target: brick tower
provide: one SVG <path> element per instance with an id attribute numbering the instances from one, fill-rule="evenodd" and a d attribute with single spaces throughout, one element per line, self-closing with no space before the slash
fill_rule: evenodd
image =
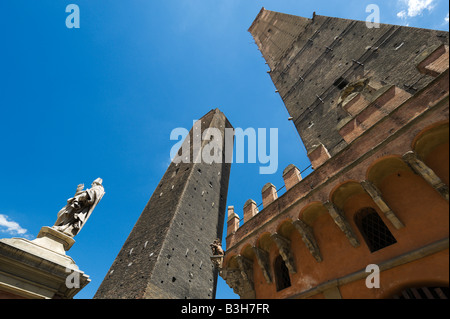
<path id="1" fill-rule="evenodd" d="M 381 24 L 379 28 L 368 28 L 366 22 L 316 15 L 312 19 L 270 11 L 263 8 L 249 29 L 270 69 L 270 76 L 285 105 L 304 144 L 314 168 L 318 167 L 324 161 L 338 153 L 372 126 L 391 112 L 394 105 L 398 105 L 424 88 L 445 68 L 445 59 L 448 55 L 448 32 Z"/>
<path id="2" fill-rule="evenodd" d="M 203 137 L 200 152 L 208 144 L 209 136 L 205 137 L 207 129 L 213 128 L 221 132 L 223 139 L 219 142 L 223 150 L 225 143 L 225 128 L 233 128 L 225 116 L 217 109 L 209 112 L 196 123 L 181 147 L 188 149 L 190 158 L 182 158 L 183 162 L 177 164 L 175 158 L 168 168 L 104 279 L 94 298 L 101 299 L 114 299 L 118 298 L 131 299 L 210 299 L 215 297 L 217 273 L 210 260 L 211 253 L 210 244 L 217 238 L 222 238 L 230 169 L 230 165 L 224 160 L 225 152 L 221 153 L 222 163 L 208 163 L 194 156 L 195 138 Z M 181 154 L 181 148 L 177 157 L 186 157 L 187 153 Z"/>

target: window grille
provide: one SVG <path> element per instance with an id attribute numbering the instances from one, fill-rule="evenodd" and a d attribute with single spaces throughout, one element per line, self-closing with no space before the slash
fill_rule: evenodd
<path id="1" fill-rule="evenodd" d="M 408 288 L 393 296 L 393 299 L 448 299 L 449 295 L 449 287 L 422 287 L 420 288 Z"/>
<path id="2" fill-rule="evenodd" d="M 397 242 L 396 240 L 374 208 L 367 207 L 358 211 L 355 215 L 355 222 L 364 238 L 371 252 L 374 252 L 394 244 Z"/>

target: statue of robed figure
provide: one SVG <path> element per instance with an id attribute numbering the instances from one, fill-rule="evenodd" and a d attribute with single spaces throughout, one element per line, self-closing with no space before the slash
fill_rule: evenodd
<path id="1" fill-rule="evenodd" d="M 78 185 L 75 196 L 67 200 L 67 205 L 61 209 L 58 213 L 56 222 L 52 228 L 69 236 L 72 237 L 76 236 L 82 228 L 105 193 L 102 183 L 102 179 L 98 177 L 92 184 L 90 189 L 84 190 L 84 185 L 82 184 Z"/>

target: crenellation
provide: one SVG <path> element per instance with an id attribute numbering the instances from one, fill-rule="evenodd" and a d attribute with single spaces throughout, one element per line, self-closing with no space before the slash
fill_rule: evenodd
<path id="1" fill-rule="evenodd" d="M 248 222 L 249 220 L 259 213 L 259 211 L 257 205 L 255 201 L 251 199 L 250 199 L 244 204 L 243 211 L 244 219 L 244 223 Z"/>
<path id="2" fill-rule="evenodd" d="M 278 198 L 277 190 L 275 186 L 273 184 L 269 183 L 268 183 L 263 187 L 262 192 L 262 196 L 263 206 L 264 208 L 271 204 L 273 202 Z"/>
<path id="3" fill-rule="evenodd" d="M 230 238 L 235 234 L 239 227 L 240 219 L 240 217 L 234 211 L 234 207 L 229 205 L 228 210 L 227 229 L 226 243 L 226 247 L 230 247 Z"/>
<path id="4" fill-rule="evenodd" d="M 329 152 L 325 146 L 321 143 L 319 144 L 314 146 L 311 150 L 307 155 L 311 162 L 313 169 L 317 169 L 318 168 L 331 158 L 331 156 Z"/>
<path id="5" fill-rule="evenodd" d="M 291 164 L 283 171 L 283 178 L 285 185 L 287 191 L 294 187 L 296 184 L 302 181 L 302 177 L 300 171 L 295 165 Z"/>
<path id="6" fill-rule="evenodd" d="M 436 49 L 427 56 L 417 65 L 418 70 L 422 73 L 430 76 L 435 77 L 442 73 L 449 68 L 449 48 L 448 44 L 443 44 L 441 45 L 437 45 L 433 46 L 426 51 L 428 54 L 432 49 Z"/>

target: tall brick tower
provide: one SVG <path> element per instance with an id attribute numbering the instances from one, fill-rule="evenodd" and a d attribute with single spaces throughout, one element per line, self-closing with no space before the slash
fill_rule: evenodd
<path id="1" fill-rule="evenodd" d="M 397 105 L 426 87 L 445 66 L 445 58 L 448 54 L 448 32 L 382 24 L 377 28 L 369 28 L 364 21 L 359 21 L 315 15 L 312 19 L 270 11 L 263 8 L 258 15 L 249 29 L 270 69 L 269 73 L 284 103 L 305 146 L 314 168 L 320 166 L 323 162 L 341 151 L 372 126 L 391 112 L 393 105 Z M 379 105 L 378 109 L 365 107 L 370 104 Z"/>
<path id="2" fill-rule="evenodd" d="M 196 123 L 181 147 L 190 150 L 189 159 L 177 164 L 175 160 L 171 163 L 105 277 L 94 298 L 101 299 L 115 299 L 119 298 L 130 299 L 210 299 L 215 297 L 217 273 L 210 260 L 211 253 L 210 244 L 217 238 L 222 238 L 228 186 L 231 164 L 225 163 L 225 152 L 221 153 L 222 163 L 209 164 L 198 160 L 194 153 L 194 139 L 203 137 L 200 152 L 208 144 L 209 134 L 206 130 L 213 128 L 221 132 L 223 138 L 220 142 L 223 150 L 225 146 L 225 128 L 233 128 L 225 116 L 217 109 L 209 112 Z M 186 157 L 187 153 L 181 154 L 181 148 L 177 157 Z"/>

